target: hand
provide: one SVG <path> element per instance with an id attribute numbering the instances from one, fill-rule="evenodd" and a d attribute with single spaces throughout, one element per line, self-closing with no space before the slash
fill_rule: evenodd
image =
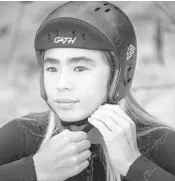
<path id="1" fill-rule="evenodd" d="M 131 118 L 126 115 L 127 114 L 123 112 L 118 105 L 114 105 L 107 104 L 100 106 L 91 116 L 88 120 L 93 126 L 97 128 L 103 137 L 104 140 L 107 148 L 110 159 L 110 161 L 115 171 L 116 172 L 124 176 L 126 176 L 129 169 L 129 168 L 136 159 L 141 155 L 138 149 L 136 135 L 136 128 L 135 124 L 131 119 Z"/>
<path id="2" fill-rule="evenodd" d="M 91 144 L 89 140 L 87 140 L 87 135 L 84 131 L 73 132 L 66 129 L 67 130 L 65 130 L 59 134 L 52 137 L 33 157 L 37 178 L 38 181 L 63 181 L 82 172 L 89 164 L 88 160 L 86 160 L 90 157 L 91 153 L 89 150 Z"/>

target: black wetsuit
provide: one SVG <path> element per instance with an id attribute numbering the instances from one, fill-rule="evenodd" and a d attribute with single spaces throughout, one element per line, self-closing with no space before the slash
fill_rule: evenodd
<path id="1" fill-rule="evenodd" d="M 45 132 L 46 126 L 43 122 L 47 122 L 48 118 L 48 112 L 44 113 L 30 114 L 31 120 L 25 120 L 17 119 L 10 122 L 3 126 L 0 130 L 0 181 L 37 181 L 33 160 L 33 156 L 36 152 L 42 139 Z M 131 166 L 126 177 L 122 177 L 123 180 L 132 181 L 175 181 L 175 132 L 171 132 L 166 129 L 151 132 L 149 135 L 139 138 L 138 140 L 138 146 L 142 154 Z M 86 181 L 90 180 L 92 173 L 93 173 L 93 181 L 105 181 L 105 172 L 102 164 L 97 154 L 93 160 L 93 172 L 88 173 L 86 169 L 80 174 L 68 179 L 70 181 Z M 94 151 L 96 146 L 92 144 L 91 151 Z"/>

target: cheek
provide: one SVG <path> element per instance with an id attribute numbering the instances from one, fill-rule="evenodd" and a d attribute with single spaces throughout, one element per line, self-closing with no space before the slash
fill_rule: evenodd
<path id="1" fill-rule="evenodd" d="M 56 86 L 56 82 L 54 78 L 52 76 L 52 78 L 48 76 L 45 76 L 44 79 L 44 84 L 46 92 L 47 96 L 48 94 L 48 99 L 50 96 L 54 96 L 56 91 L 55 84 Z"/>
<path id="2" fill-rule="evenodd" d="M 96 78 L 96 80 L 93 85 L 94 89 L 95 94 L 96 92 L 97 97 L 102 97 L 103 99 L 105 95 L 106 98 L 108 87 L 108 74 L 103 74 L 103 76 L 99 76 L 99 74 Z"/>
<path id="3" fill-rule="evenodd" d="M 94 74 L 88 79 L 86 79 L 82 85 L 84 85 L 82 92 L 85 94 L 87 94 L 86 97 L 87 99 L 91 99 L 89 98 L 96 100 L 105 100 L 103 99 L 107 97 L 108 88 L 109 76 L 109 71 L 105 71 L 101 72 L 98 72 Z"/>

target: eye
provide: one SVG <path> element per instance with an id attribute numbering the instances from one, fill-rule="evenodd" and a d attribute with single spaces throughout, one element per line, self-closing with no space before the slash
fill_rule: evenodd
<path id="1" fill-rule="evenodd" d="M 78 72 L 82 72 L 86 70 L 87 70 L 87 68 L 82 66 L 79 66 L 74 69 L 74 70 Z"/>
<path id="2" fill-rule="evenodd" d="M 45 71 L 52 72 L 57 72 L 57 69 L 54 67 L 49 67 L 45 69 L 47 70 Z"/>

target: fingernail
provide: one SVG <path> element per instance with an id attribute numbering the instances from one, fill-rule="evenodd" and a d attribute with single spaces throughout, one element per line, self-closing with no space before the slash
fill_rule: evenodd
<path id="1" fill-rule="evenodd" d="M 88 121 L 91 122 L 92 120 L 92 118 L 88 118 Z"/>

